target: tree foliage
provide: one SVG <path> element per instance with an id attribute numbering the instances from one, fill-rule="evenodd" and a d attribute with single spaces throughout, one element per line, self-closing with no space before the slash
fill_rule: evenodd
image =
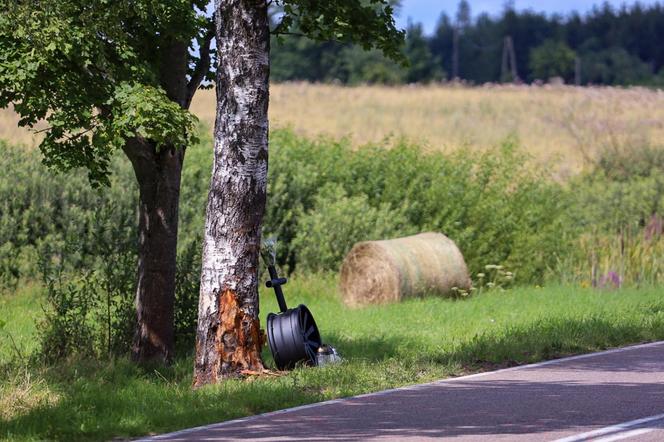
<path id="1" fill-rule="evenodd" d="M 196 120 L 186 109 L 187 104 L 168 94 L 164 87 L 164 71 L 169 62 L 167 43 L 176 41 L 193 42 L 204 49 L 200 55 L 195 54 L 191 45 L 188 76 L 194 88 L 202 80 L 214 78 L 209 58 L 215 56 L 209 49 L 212 28 L 210 17 L 206 17 L 207 0 L 138 1 L 84 0 L 0 0 L 0 68 L 0 108 L 12 104 L 21 117 L 20 125 L 30 127 L 45 119 L 47 127 L 41 147 L 46 164 L 60 170 L 86 167 L 93 185 L 108 184 L 109 163 L 112 153 L 123 146 L 127 139 L 136 136 L 149 139 L 157 144 L 183 147 L 191 143 Z M 366 49 L 376 48 L 392 59 L 403 61 L 400 51 L 404 33 L 395 27 L 392 1 L 381 0 L 321 2 L 313 0 L 280 0 L 273 3 L 279 12 L 274 34 L 306 34 L 309 38 L 320 41 L 356 42 Z M 202 58 L 208 58 L 207 63 L 200 63 Z"/>
<path id="2" fill-rule="evenodd" d="M 541 45 L 535 48 L 531 49 L 529 66 L 531 71 L 531 76 L 536 79 L 546 80 L 553 77 L 560 77 L 567 81 L 574 77 L 574 67 L 576 55 L 574 51 L 567 46 L 564 42 L 552 40 L 547 40 Z"/>
<path id="3" fill-rule="evenodd" d="M 274 35 L 287 34 L 299 34 L 318 41 L 336 41 L 344 43 L 356 43 L 366 50 L 374 48 L 381 50 L 385 55 L 398 61 L 402 60 L 401 46 L 403 39 L 404 32 L 397 29 L 394 20 L 394 7 L 389 0 L 339 1 L 293 0 L 279 0 L 274 4 L 282 9 L 283 13 L 273 31 Z"/>
<path id="4" fill-rule="evenodd" d="M 149 137 L 159 144 L 184 146 L 190 142 L 196 119 L 168 96 L 162 86 L 163 67 L 169 62 L 167 53 L 160 51 L 166 41 L 190 41 L 201 34 L 209 24 L 204 15 L 205 1 L 153 1 L 68 0 L 34 1 L 2 0 L 0 26 L 0 108 L 12 103 L 21 117 L 20 126 L 32 126 L 45 119 L 48 127 L 40 147 L 48 165 L 64 170 L 86 166 L 92 185 L 108 184 L 109 160 L 114 150 L 121 148 L 127 138 L 135 136 Z M 196 60 L 192 55 L 192 70 Z"/>

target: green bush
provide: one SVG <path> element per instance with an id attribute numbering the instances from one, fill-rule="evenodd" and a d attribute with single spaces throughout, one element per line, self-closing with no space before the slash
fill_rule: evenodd
<path id="1" fill-rule="evenodd" d="M 556 258 L 570 247 L 571 228 L 563 221 L 570 202 L 568 193 L 552 180 L 542 179 L 542 172 L 528 169 L 525 154 L 509 141 L 499 148 L 482 154 L 464 151 L 451 155 L 423 152 L 420 148 L 401 142 L 389 149 L 373 145 L 355 151 L 346 141 L 334 142 L 323 139 L 316 141 L 305 140 L 287 132 L 273 133 L 265 231 L 279 239 L 282 245 L 278 252 L 278 262 L 290 270 L 337 270 L 343 255 L 354 241 L 399 236 L 430 230 L 445 233 L 457 242 L 473 272 L 480 272 L 486 264 L 505 264 L 516 270 L 520 282 L 541 281 L 547 272 L 555 266 Z M 329 187 L 344 189 L 336 194 Z M 377 226 L 373 232 L 368 225 Z"/>
<path id="2" fill-rule="evenodd" d="M 564 283 L 579 282 L 584 285 L 602 286 L 601 281 L 609 275 L 615 275 L 616 285 L 655 285 L 664 281 L 664 236 L 658 224 L 664 216 L 664 150 L 661 146 L 633 145 L 607 149 L 600 154 L 592 168 L 585 173 L 571 180 L 568 184 L 573 200 L 573 210 L 569 211 L 567 223 L 577 227 L 578 233 L 573 250 L 562 259 L 556 273 Z"/>
<path id="3" fill-rule="evenodd" d="M 115 355 L 123 354 L 128 351 L 132 336 L 135 314 L 133 304 L 135 289 L 137 264 L 133 224 L 135 218 L 118 216 L 119 208 L 110 203 L 90 215 L 95 227 L 87 236 L 69 237 L 64 241 L 49 235 L 38 245 L 39 272 L 46 290 L 44 310 L 45 316 L 40 325 L 40 356 L 49 363 L 74 355 L 88 356 Z M 81 256 L 80 251 L 89 248 L 90 256 Z"/>
<path id="4" fill-rule="evenodd" d="M 180 352 L 188 353 L 194 348 L 198 311 L 198 299 L 200 288 L 200 279 L 202 244 L 200 241 L 191 241 L 182 248 L 177 257 L 174 315 L 174 327 L 176 350 Z"/>
<path id="5" fill-rule="evenodd" d="M 313 272 L 336 269 L 343 258 L 354 244 L 360 241 L 381 239 L 402 234 L 406 231 L 407 219 L 402 213 L 391 209 L 389 205 L 384 203 L 377 208 L 370 206 L 367 195 L 348 197 L 344 188 L 337 184 L 325 187 L 314 199 L 313 208 L 301 216 L 298 222 L 299 229 L 292 243 L 292 248 L 298 252 L 298 272 Z"/>
<path id="6" fill-rule="evenodd" d="M 98 325 L 91 321 L 91 311 L 95 308 L 93 298 L 95 285 L 85 276 L 76 280 L 66 279 L 56 279 L 49 281 L 46 285 L 47 306 L 43 320 L 38 325 L 40 344 L 38 357 L 48 364 L 74 356 L 93 357 L 98 355 L 96 338 Z"/>
<path id="7" fill-rule="evenodd" d="M 20 276 L 34 280 L 37 274 L 38 246 L 46 240 L 56 243 L 68 243 L 75 241 L 79 247 L 69 250 L 67 260 L 70 270 L 92 266 L 99 255 L 97 242 L 99 233 L 97 226 L 98 211 L 113 207 L 107 214 L 109 224 L 134 224 L 137 193 L 133 184 L 133 172 L 120 157 L 114 160 L 114 183 L 110 188 L 97 191 L 90 188 L 85 173 L 56 174 L 49 171 L 41 164 L 39 152 L 21 147 L 12 147 L 0 142 L 4 160 L 5 173 L 0 176 L 0 242 L 3 246 L 0 252 L 0 266 L 3 270 L 0 280 L 6 288 L 16 284 Z M 122 235 L 134 235 L 133 226 Z"/>
<path id="8" fill-rule="evenodd" d="M 401 236 L 428 230 L 444 232 L 459 244 L 472 271 L 480 272 L 485 264 L 504 264 L 517 271 L 518 282 L 541 281 L 559 254 L 565 253 L 571 229 L 562 221 L 569 204 L 568 195 L 561 186 L 525 166 L 527 158 L 512 142 L 484 154 L 466 151 L 450 155 L 423 152 L 420 148 L 400 142 L 388 149 L 383 146 L 370 146 L 354 150 L 347 141 L 307 140 L 287 131 L 274 131 L 271 140 L 271 153 L 265 233 L 279 238 L 278 262 L 286 271 L 337 270 L 343 256 L 355 241 Z M 47 239 L 57 244 L 79 244 L 66 259 L 69 270 L 94 269 L 96 259 L 109 251 L 99 249 L 100 235 L 95 214 L 105 207 L 114 207 L 108 213 L 109 223 L 125 226 L 117 237 L 134 245 L 136 194 L 131 168 L 124 158 L 115 158 L 112 188 L 96 192 L 90 189 L 83 174 L 52 175 L 39 166 L 35 152 L 4 146 L 8 153 L 10 171 L 0 182 L 0 194 L 6 202 L 0 215 L 0 235 L 4 241 L 0 253 L 0 266 L 5 287 L 16 282 L 17 276 L 34 277 L 38 245 Z M 212 155 L 208 139 L 189 149 L 184 167 L 180 219 L 179 252 L 194 256 L 200 249 Z M 188 290 L 195 290 L 197 275 L 187 274 Z M 199 264 L 186 257 L 193 267 Z"/>
<path id="9" fill-rule="evenodd" d="M 123 354 L 129 350 L 135 318 L 134 300 L 137 266 L 136 246 L 137 192 L 132 168 L 122 156 L 114 157 L 111 187 L 99 190 L 92 190 L 83 171 L 57 175 L 40 164 L 39 152 L 21 147 L 14 147 L 1 143 L 0 147 L 6 159 L 6 172 L 0 178 L 0 293 L 12 290 L 22 280 L 41 280 L 45 288 L 45 317 L 40 326 L 41 356 L 49 361 L 76 354 L 90 355 Z M 208 149 L 193 147 L 191 156 L 194 160 L 184 173 L 182 224 L 177 271 L 176 306 L 176 329 L 180 341 L 186 341 L 195 329 L 198 278 L 200 270 L 200 233 L 203 225 L 207 184 L 200 179 L 203 166 L 209 174 Z M 202 206 L 196 209 L 194 202 Z"/>
<path id="10" fill-rule="evenodd" d="M 486 265 L 504 265 L 514 273 L 516 284 L 543 282 L 547 276 L 557 278 L 587 272 L 587 253 L 598 253 L 587 239 L 580 245 L 583 232 L 608 235 L 628 224 L 638 229 L 653 213 L 663 215 L 664 164 L 660 149 L 644 149 L 601 157 L 595 170 L 562 185 L 528 164 L 528 157 L 510 140 L 488 152 L 460 151 L 450 155 L 422 150 L 405 142 L 354 149 L 347 140 L 305 139 L 285 129 L 271 134 L 268 201 L 263 233 L 279 239 L 277 262 L 287 272 L 337 271 L 346 252 L 357 241 L 404 236 L 424 231 L 441 231 L 458 243 L 473 274 L 484 273 Z M 0 178 L 0 283 L 4 291 L 14 288 L 20 279 L 42 279 L 46 288 L 46 320 L 42 326 L 42 354 L 51 361 L 83 350 L 97 356 L 127 352 L 134 320 L 133 300 L 136 271 L 136 188 L 130 164 L 122 157 L 114 158 L 111 188 L 92 191 L 83 173 L 53 174 L 41 166 L 37 151 L 1 145 L 7 170 Z M 183 173 L 180 210 L 175 323 L 178 349 L 191 349 L 196 326 L 201 244 L 212 154 L 210 138 L 188 149 Z M 658 281 L 652 274 L 639 280 Z M 662 250 L 649 245 L 638 250 Z"/>

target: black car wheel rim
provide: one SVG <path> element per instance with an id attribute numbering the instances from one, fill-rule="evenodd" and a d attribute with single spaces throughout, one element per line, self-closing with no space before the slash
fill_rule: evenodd
<path id="1" fill-rule="evenodd" d="M 267 320 L 268 343 L 276 365 L 280 369 L 287 369 L 292 368 L 299 363 L 303 363 L 307 365 L 316 365 L 316 353 L 321 344 L 320 334 L 312 314 L 305 305 L 301 305 L 296 308 L 277 314 L 269 314 Z"/>

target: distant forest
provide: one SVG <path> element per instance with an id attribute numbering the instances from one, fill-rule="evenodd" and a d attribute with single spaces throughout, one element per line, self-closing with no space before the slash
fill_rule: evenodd
<path id="1" fill-rule="evenodd" d="M 658 3 L 649 7 L 638 4 L 616 8 L 607 3 L 596 7 L 587 14 L 549 15 L 528 10 L 517 12 L 509 1 L 499 17 L 483 13 L 473 18 L 468 1 L 461 0 L 454 17 L 442 14 L 432 35 L 426 35 L 420 23 L 412 23 L 407 26 L 404 52 L 409 64 L 404 66 L 386 59 L 377 51 L 366 52 L 359 47 L 339 42 L 318 43 L 302 37 L 289 35 L 273 39 L 271 75 L 273 81 L 301 80 L 319 82 L 400 84 L 451 80 L 455 78 L 471 83 L 548 81 L 554 77 L 570 84 L 635 85 L 664 86 L 664 7 Z"/>

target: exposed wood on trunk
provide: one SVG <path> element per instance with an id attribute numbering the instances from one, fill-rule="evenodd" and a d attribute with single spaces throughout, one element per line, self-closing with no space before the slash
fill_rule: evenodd
<path id="1" fill-rule="evenodd" d="M 264 369 L 260 354 L 263 342 L 258 321 L 258 262 L 260 246 L 260 232 L 266 197 L 268 147 L 268 118 L 269 36 L 268 32 L 267 5 L 265 1 L 232 0 L 215 0 L 215 27 L 219 58 L 217 74 L 217 116 L 215 128 L 214 164 L 208 200 L 200 291 L 194 379 L 195 386 L 216 382 L 220 377 L 239 376 L 244 370 L 260 371 Z"/>
<path id="2" fill-rule="evenodd" d="M 214 343 L 217 357 L 213 361 L 197 379 L 196 384 L 201 385 L 215 381 L 218 373 L 228 367 L 263 367 L 260 358 L 260 353 L 255 351 L 256 342 L 260 348 L 263 344 L 263 339 L 257 318 L 250 315 L 239 306 L 236 292 L 225 290 L 219 297 L 219 323 L 207 329 L 206 341 Z M 256 370 L 247 368 L 240 370 L 239 375 Z"/>

